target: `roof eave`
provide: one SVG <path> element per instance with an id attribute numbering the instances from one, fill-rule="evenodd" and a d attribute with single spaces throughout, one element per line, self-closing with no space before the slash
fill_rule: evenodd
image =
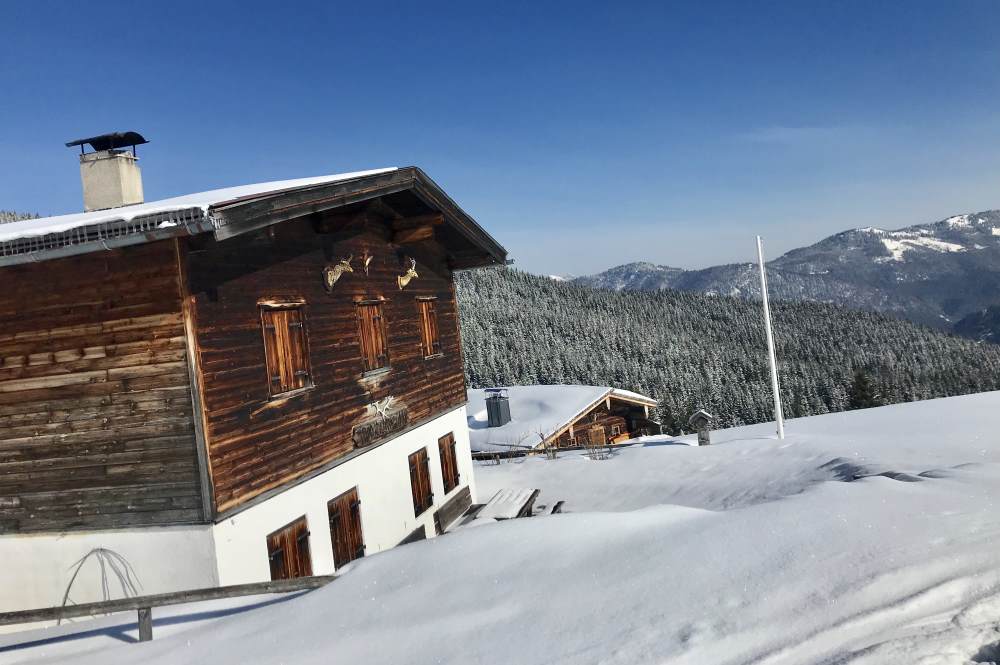
<path id="1" fill-rule="evenodd" d="M 458 269 L 506 264 L 507 251 L 418 167 L 410 166 L 387 172 L 367 175 L 346 180 L 269 193 L 212 205 L 210 212 L 217 222 L 215 236 L 217 240 L 223 240 L 305 215 L 319 213 L 403 191 L 410 190 L 429 207 L 442 213 L 448 223 L 474 245 L 479 251 L 473 255 L 464 256 Z"/>
<path id="2" fill-rule="evenodd" d="M 27 247 L 8 253 L 0 245 L 0 267 L 41 261 L 155 241 L 182 235 L 191 235 L 212 231 L 217 240 L 223 240 L 301 216 L 333 209 L 410 189 L 427 205 L 443 214 L 448 224 L 469 241 L 476 249 L 457 258 L 455 268 L 462 269 L 505 264 L 507 251 L 483 229 L 419 168 L 412 166 L 337 181 L 268 192 L 214 204 L 207 211 L 197 208 L 156 213 L 80 227 L 67 231 L 20 239 L 18 243 Z"/>
<path id="3" fill-rule="evenodd" d="M 39 262 L 135 245 L 182 236 L 194 235 L 215 230 L 214 221 L 199 208 L 189 208 L 150 214 L 128 219 L 114 220 L 38 236 L 30 236 L 0 243 L 0 267 Z M 20 245 L 15 251 L 8 253 L 8 246 Z"/>

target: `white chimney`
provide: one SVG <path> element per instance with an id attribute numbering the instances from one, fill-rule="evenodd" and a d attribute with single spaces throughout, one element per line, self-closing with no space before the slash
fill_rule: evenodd
<path id="1" fill-rule="evenodd" d="M 90 211 L 121 207 L 142 203 L 144 200 L 141 173 L 135 152 L 135 146 L 147 142 L 142 136 L 134 132 L 108 134 L 67 143 L 66 146 L 81 146 L 80 168 L 85 210 Z M 86 143 L 92 146 L 95 152 L 85 153 L 83 147 Z M 131 145 L 131 151 L 121 148 Z"/>
<path id="2" fill-rule="evenodd" d="M 121 207 L 144 202 L 141 172 L 137 162 L 137 157 L 127 150 L 105 150 L 80 155 L 80 169 L 85 211 L 90 211 Z"/>

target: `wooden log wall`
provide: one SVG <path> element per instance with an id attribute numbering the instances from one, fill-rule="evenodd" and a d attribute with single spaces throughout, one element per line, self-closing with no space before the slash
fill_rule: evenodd
<path id="1" fill-rule="evenodd" d="M 4 286 L 0 298 L 0 532 L 45 531 L 191 523 L 203 520 L 175 241 L 167 240 L 140 246 L 0 269 Z"/>
<path id="2" fill-rule="evenodd" d="M 565 447 L 587 445 L 590 441 L 590 431 L 596 428 L 603 428 L 604 438 L 608 439 L 612 438 L 612 426 L 618 425 L 620 433 L 629 433 L 628 423 L 625 418 L 617 414 L 609 413 L 603 402 L 575 421 L 573 429 L 575 441 L 571 440 L 569 430 L 563 433 L 556 439 L 558 447 Z"/>
<path id="3" fill-rule="evenodd" d="M 405 246 L 392 244 L 388 228 L 371 227 L 337 235 L 318 232 L 312 221 L 295 220 L 249 235 L 207 245 L 189 254 L 189 284 L 194 303 L 199 359 L 203 379 L 206 435 L 217 514 L 230 510 L 267 491 L 282 486 L 353 451 L 352 427 L 366 418 L 366 406 L 389 395 L 395 397 L 395 405 L 407 407 L 411 424 L 460 406 L 466 400 L 455 295 L 451 275 L 432 239 L 424 236 Z M 304 299 L 305 323 L 314 386 L 288 399 L 270 399 L 258 302 Z M 383 297 L 391 370 L 364 379 L 355 302 Z M 442 354 L 426 360 L 422 353 L 417 297 L 436 297 Z M 323 268 L 353 255 L 353 272 L 344 272 L 329 293 L 324 289 Z M 410 266 L 404 255 L 416 258 L 418 275 L 401 291 L 396 280 Z M 372 257 L 366 275 L 362 258 L 366 253 Z"/>

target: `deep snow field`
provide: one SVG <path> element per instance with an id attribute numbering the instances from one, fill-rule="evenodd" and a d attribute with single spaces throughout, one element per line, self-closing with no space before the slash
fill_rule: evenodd
<path id="1" fill-rule="evenodd" d="M 847 663 L 964 664 L 1000 658 L 1000 392 L 790 420 L 785 441 L 776 441 L 771 424 L 713 432 L 713 447 L 697 448 L 659 437 L 619 451 L 609 460 L 590 460 L 577 452 L 477 468 L 480 501 L 501 488 L 541 488 L 538 505 L 565 499 L 567 513 L 484 525 L 372 556 L 350 565 L 341 579 L 318 591 L 237 613 L 214 612 L 220 605 L 154 612 L 154 641 L 134 645 L 134 614 L 0 637 L 0 662 L 23 663 L 251 663 L 672 663 L 689 665 Z"/>

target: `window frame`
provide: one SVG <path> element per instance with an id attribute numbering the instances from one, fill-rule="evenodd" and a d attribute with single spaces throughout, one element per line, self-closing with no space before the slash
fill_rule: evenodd
<path id="1" fill-rule="evenodd" d="M 305 300 L 290 300 L 277 302 L 268 301 L 258 302 L 259 315 L 264 352 L 264 362 L 269 399 L 281 399 L 310 390 L 315 387 L 314 377 L 311 366 L 310 348 L 308 336 L 306 304 Z M 305 378 L 302 386 L 286 386 L 282 384 L 275 390 L 275 372 L 278 359 L 273 357 L 269 348 L 279 348 L 277 342 L 273 345 L 269 343 L 268 336 L 269 325 L 274 328 L 273 322 L 268 322 L 268 317 L 279 311 L 293 311 L 298 312 L 302 363 L 300 367 L 293 369 L 293 377 L 302 373 Z M 291 345 L 284 348 L 287 360 L 294 359 Z"/>
<path id="2" fill-rule="evenodd" d="M 362 365 L 362 375 L 367 376 L 386 372 L 391 369 L 391 360 L 389 351 L 388 330 L 385 313 L 385 299 L 370 299 L 355 301 L 356 316 L 358 328 L 358 344 Z M 366 350 L 366 327 L 373 329 L 380 338 L 381 346 L 383 351 L 381 355 L 384 359 L 384 364 L 377 366 L 370 366 L 369 355 Z M 375 308 L 378 318 L 377 328 L 373 326 L 366 326 L 365 316 L 364 312 L 366 308 Z M 379 356 L 375 355 L 376 361 Z"/>
<path id="3" fill-rule="evenodd" d="M 416 297 L 421 333 L 421 352 L 425 360 L 444 356 L 442 348 L 440 328 L 437 307 L 438 298 L 433 296 Z"/>
<path id="4" fill-rule="evenodd" d="M 408 461 L 411 485 L 411 494 L 415 517 L 419 517 L 434 505 L 434 495 L 430 473 L 428 447 L 422 447 L 408 456 Z"/>
<path id="5" fill-rule="evenodd" d="M 303 515 L 265 536 L 271 580 L 288 579 L 312 576 L 311 545 L 307 517 Z M 275 560 L 279 555 L 281 558 L 280 570 L 276 568 Z M 286 555 L 290 552 L 294 554 L 294 568 L 290 567 L 293 559 Z"/>
<path id="6" fill-rule="evenodd" d="M 453 431 L 438 438 L 438 448 L 442 474 L 442 478 L 444 493 L 447 494 L 461 485 L 461 475 L 458 468 L 457 451 L 457 446 Z"/>

